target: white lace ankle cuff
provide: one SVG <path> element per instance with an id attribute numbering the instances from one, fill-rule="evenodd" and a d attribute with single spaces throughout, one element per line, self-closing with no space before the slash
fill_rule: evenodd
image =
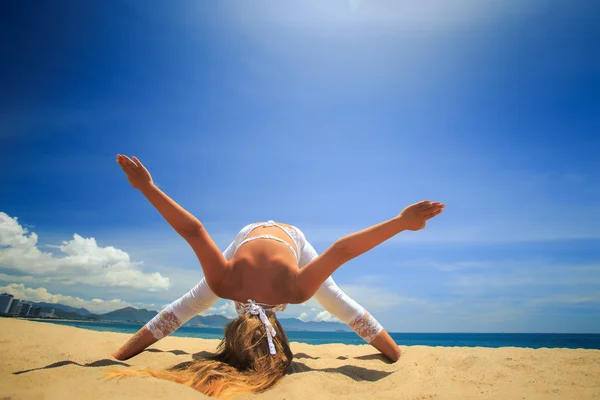
<path id="1" fill-rule="evenodd" d="M 176 330 L 182 325 L 181 321 L 177 318 L 173 312 L 168 309 L 165 309 L 158 314 L 151 320 L 146 324 L 147 328 L 158 341 Z"/>
<path id="2" fill-rule="evenodd" d="M 371 343 L 376 337 L 383 329 L 383 328 L 376 319 L 367 312 L 366 311 L 363 315 L 359 316 L 352 321 L 349 325 L 357 334 L 367 342 Z"/>

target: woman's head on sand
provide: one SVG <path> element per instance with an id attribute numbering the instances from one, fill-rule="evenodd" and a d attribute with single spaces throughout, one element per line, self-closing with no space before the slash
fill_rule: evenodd
<path id="1" fill-rule="evenodd" d="M 134 371 L 120 370 L 109 373 L 109 377 L 120 377 L 134 375 L 147 375 L 184 384 L 210 396 L 225 398 L 240 392 L 261 392 L 271 387 L 285 375 L 293 359 L 293 355 L 289 346 L 287 337 L 274 313 L 269 312 L 265 314 L 277 333 L 272 339 L 276 354 L 271 354 L 267 338 L 267 333 L 263 322 L 258 315 L 243 313 L 225 327 L 224 337 L 218 346 L 216 354 L 176 366 L 167 370 L 148 370 Z"/>

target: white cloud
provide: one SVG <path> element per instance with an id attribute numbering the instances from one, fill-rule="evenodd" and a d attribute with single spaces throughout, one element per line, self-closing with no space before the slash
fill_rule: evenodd
<path id="1" fill-rule="evenodd" d="M 298 319 L 302 320 L 303 321 L 307 321 L 308 314 L 306 312 L 302 312 L 298 317 Z"/>
<path id="2" fill-rule="evenodd" d="M 321 311 L 315 316 L 314 321 L 334 322 L 339 322 L 339 320 L 328 312 L 326 311 Z"/>
<path id="3" fill-rule="evenodd" d="M 401 295 L 390 291 L 381 284 L 381 277 L 371 275 L 361 276 L 358 280 L 362 284 L 345 284 L 337 282 L 341 290 L 363 307 L 369 312 L 378 316 L 387 315 L 389 312 L 396 313 L 396 308 L 406 305 L 415 306 L 420 308 L 425 307 L 429 310 L 436 309 L 437 304 L 426 300 Z M 295 317 L 305 322 L 312 321 L 340 322 L 338 318 L 326 311 L 313 297 L 308 302 L 301 304 L 289 304 L 285 312 L 285 317 Z"/>
<path id="4" fill-rule="evenodd" d="M 548 297 L 540 298 L 536 298 L 528 301 L 527 304 L 533 306 L 551 304 L 581 305 L 583 304 L 600 303 L 600 295 L 594 294 L 588 296 L 580 295 L 575 295 L 567 296 L 563 295 Z"/>
<path id="5" fill-rule="evenodd" d="M 477 293 L 507 292 L 511 289 L 528 294 L 534 290 L 544 290 L 555 294 L 559 291 L 582 294 L 587 290 L 597 290 L 600 285 L 600 264 L 594 263 L 577 265 L 540 260 L 525 260 L 521 261 L 507 260 L 486 263 L 490 266 L 481 273 L 463 273 L 455 276 L 447 283 L 460 294 Z"/>
<path id="6" fill-rule="evenodd" d="M 417 305 L 424 305 L 428 304 L 425 300 L 412 297 L 404 296 L 386 289 L 382 284 L 374 283 L 370 285 L 350 284 L 339 284 L 340 288 L 349 296 L 355 300 L 369 312 L 374 313 L 381 312 L 408 304 Z"/>
<path id="7" fill-rule="evenodd" d="M 224 316 L 230 318 L 236 318 L 238 315 L 235 309 L 234 302 L 230 300 L 226 300 L 221 306 L 208 308 L 208 310 L 202 313 L 202 315 L 215 315 L 215 314 Z"/>
<path id="8" fill-rule="evenodd" d="M 126 287 L 151 291 L 158 291 L 167 290 L 170 285 L 169 279 L 156 272 L 152 273 L 146 273 L 140 270 L 141 262 L 133 262 L 126 252 L 111 246 L 100 247 L 94 238 L 84 238 L 76 233 L 70 241 L 63 241 L 61 245 L 51 246 L 59 250 L 64 256 L 58 257 L 49 252 L 42 252 L 38 245 L 38 236 L 34 231 L 28 234 L 28 230 L 19 224 L 16 217 L 12 218 L 5 213 L 0 212 L 0 268 L 18 271 L 18 274 L 2 274 L 7 278 L 14 276 L 14 280 L 31 281 L 35 279 L 45 282 L 59 282 L 66 285 L 84 284 L 103 287 L 109 286 L 116 287 Z"/>
<path id="9" fill-rule="evenodd" d="M 52 279 L 48 278 L 37 277 L 29 275 L 11 275 L 3 273 L 0 273 L 0 281 L 5 281 L 13 283 L 33 284 L 48 283 L 52 282 Z"/>
<path id="10" fill-rule="evenodd" d="M 13 295 L 16 298 L 36 302 L 57 303 L 77 308 L 85 308 L 91 312 L 96 313 L 104 313 L 133 305 L 130 303 L 119 299 L 107 300 L 96 298 L 90 300 L 85 300 L 78 297 L 74 297 L 66 295 L 49 293 L 47 289 L 42 287 L 34 288 L 25 287 L 25 285 L 12 283 L 6 286 L 0 286 L 0 292 L 6 292 Z M 147 308 L 153 306 L 141 303 L 136 303 L 137 306 Z"/>

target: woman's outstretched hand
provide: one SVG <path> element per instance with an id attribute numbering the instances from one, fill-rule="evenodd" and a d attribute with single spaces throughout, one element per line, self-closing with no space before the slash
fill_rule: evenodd
<path id="1" fill-rule="evenodd" d="M 126 156 L 118 154 L 116 160 L 120 167 L 122 168 L 126 175 L 128 180 L 133 187 L 139 190 L 143 189 L 154 184 L 151 176 L 147 169 L 143 165 L 134 155 L 133 160 Z"/>
<path id="2" fill-rule="evenodd" d="M 433 202 L 426 200 L 406 207 L 399 215 L 399 218 L 403 220 L 403 223 L 406 227 L 406 229 L 415 231 L 423 229 L 426 225 L 426 221 L 440 214 L 444 209 L 445 205 L 440 202 Z"/>

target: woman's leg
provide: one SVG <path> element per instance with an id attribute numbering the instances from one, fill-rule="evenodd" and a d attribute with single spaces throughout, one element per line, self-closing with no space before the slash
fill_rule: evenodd
<path id="1" fill-rule="evenodd" d="M 199 314 L 207 310 L 214 305 L 219 298 L 210 288 L 207 283 L 204 277 L 199 283 L 186 294 L 172 303 L 159 313 L 126 342 L 117 352 L 113 353 L 114 357 L 120 360 L 124 360 L 135 356 L 154 343 L 173 332 L 190 319 Z M 237 237 L 226 249 L 223 254 L 226 260 L 230 260 L 235 252 L 237 243 Z"/>
<path id="2" fill-rule="evenodd" d="M 119 348 L 116 352 L 112 353 L 112 356 L 118 360 L 126 360 L 140 353 L 145 349 L 151 345 L 158 341 L 146 327 L 147 326 L 143 326 L 140 330 L 129 339 L 124 345 Z"/>
<path id="3" fill-rule="evenodd" d="M 322 285 L 316 293 L 314 297 L 328 312 L 350 327 L 353 331 L 368 343 L 373 346 L 392 361 L 397 361 L 400 355 L 400 350 L 395 342 L 381 325 L 370 313 L 354 300 L 344 293 L 337 285 L 330 276 Z"/>
<path id="4" fill-rule="evenodd" d="M 380 325 L 378 321 L 359 304 L 340 289 L 330 276 L 320 287 L 315 294 L 314 297 L 321 305 L 328 312 L 353 329 L 356 334 L 372 345 L 389 359 L 392 361 L 397 361 L 400 355 L 400 349 L 384 328 Z M 310 243 L 306 239 L 303 233 L 299 231 L 303 242 L 302 245 L 299 267 L 301 268 L 308 264 L 314 259 L 318 257 L 318 254 Z"/>
<path id="5" fill-rule="evenodd" d="M 113 356 L 121 361 L 132 357 L 138 354 L 152 344 L 169 335 L 195 316 L 207 310 L 215 304 L 219 297 L 214 294 L 208 285 L 204 277 L 199 283 L 186 294 L 172 303 L 154 317 L 122 346 Z"/>

